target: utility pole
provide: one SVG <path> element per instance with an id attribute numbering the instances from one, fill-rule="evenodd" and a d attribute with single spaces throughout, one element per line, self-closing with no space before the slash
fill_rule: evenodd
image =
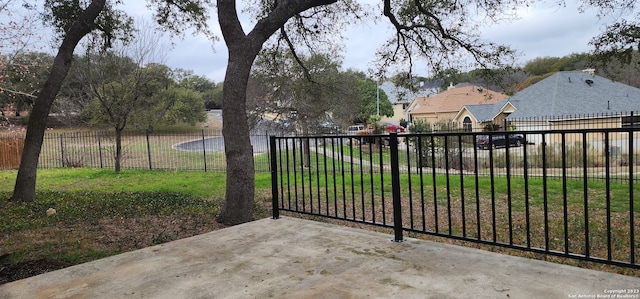
<path id="1" fill-rule="evenodd" d="M 380 114 L 379 99 L 379 79 L 376 79 L 376 100 L 377 116 L 381 115 Z"/>

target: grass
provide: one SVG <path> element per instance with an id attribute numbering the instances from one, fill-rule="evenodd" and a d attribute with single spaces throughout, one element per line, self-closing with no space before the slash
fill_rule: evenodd
<path id="1" fill-rule="evenodd" d="M 132 250 L 207 232 L 225 227 L 214 220 L 223 200 L 226 174 L 218 172 L 189 172 L 125 170 L 118 174 L 111 170 L 75 168 L 70 169 L 38 170 L 36 203 L 8 202 L 15 181 L 16 171 L 0 171 L 0 199 L 0 284 L 6 282 Z M 268 174 L 257 174 L 256 179 L 256 204 L 254 214 L 256 218 L 268 218 L 270 209 L 270 179 Z M 48 217 L 46 211 L 51 208 L 57 212 Z"/>
<path id="2" fill-rule="evenodd" d="M 173 192 L 179 190 L 179 192 L 202 198 L 219 198 L 223 196 L 225 186 L 224 173 L 216 172 L 192 172 L 132 170 L 125 170 L 118 174 L 111 169 L 62 168 L 64 169 L 57 169 L 39 170 L 37 178 L 37 190 L 49 190 L 65 192 L 83 191 L 108 192 Z M 1 182 L 2 190 L 8 190 L 15 181 L 15 172 L 2 172 L 3 176 Z"/>

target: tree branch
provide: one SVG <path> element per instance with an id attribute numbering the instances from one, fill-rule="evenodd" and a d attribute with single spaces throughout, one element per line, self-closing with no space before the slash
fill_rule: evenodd
<path id="1" fill-rule="evenodd" d="M 6 88 L 0 87 L 0 92 L 8 92 L 14 94 L 16 94 L 26 96 L 32 98 L 36 98 L 38 97 L 32 94 L 19 91 L 11 90 Z"/>
<path id="2" fill-rule="evenodd" d="M 297 53 L 294 45 L 289 38 L 289 37 L 284 27 L 281 27 L 280 31 L 283 38 L 287 44 L 292 55 L 294 59 L 303 70 L 304 75 L 306 79 L 310 82 L 314 82 L 308 69 L 305 65 L 305 64 L 300 58 Z"/>
<path id="3" fill-rule="evenodd" d="M 288 20 L 302 12 L 315 7 L 318 7 L 332 4 L 337 2 L 339 0 L 285 0 L 283 1 L 279 1 L 275 8 L 267 17 L 260 19 L 254 28 L 248 35 L 255 35 L 260 36 L 259 40 L 263 42 L 267 40 L 270 36 L 285 24 Z M 225 1 L 223 0 L 219 0 L 218 2 Z"/>

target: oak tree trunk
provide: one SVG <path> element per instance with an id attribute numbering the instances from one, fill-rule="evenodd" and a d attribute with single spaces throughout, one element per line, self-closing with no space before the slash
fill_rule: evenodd
<path id="1" fill-rule="evenodd" d="M 52 65 L 50 74 L 39 93 L 29 118 L 22 157 L 17 176 L 13 194 L 10 200 L 30 202 L 36 201 L 35 194 L 37 167 L 46 126 L 47 118 L 52 104 L 71 66 L 74 49 L 82 38 L 94 29 L 94 22 L 105 6 L 105 0 L 93 0 L 89 6 L 83 11 L 67 32 Z"/>
<path id="2" fill-rule="evenodd" d="M 114 157 L 115 169 L 115 173 L 120 173 L 121 171 L 122 151 L 122 137 L 123 129 L 125 128 L 116 128 L 116 141 L 116 152 Z"/>
<path id="3" fill-rule="evenodd" d="M 231 225 L 251 221 L 255 195 L 254 179 L 255 175 L 252 145 L 250 141 L 250 132 L 248 118 L 246 110 L 246 90 L 252 63 L 256 56 L 257 52 L 251 53 L 243 46 L 233 47 L 229 46 L 229 59 L 224 84 L 222 100 L 223 104 L 223 127 L 222 132 L 224 137 L 225 153 L 227 163 L 226 174 L 226 182 L 225 203 L 217 220 L 223 223 Z"/>
<path id="4" fill-rule="evenodd" d="M 227 165 L 225 203 L 217 218 L 219 222 L 229 225 L 233 225 L 251 221 L 254 203 L 255 183 L 253 152 L 249 136 L 249 123 L 247 114 L 246 91 L 252 65 L 265 41 L 287 22 L 293 16 L 312 7 L 333 3 L 337 0 L 285 0 L 274 3 L 275 6 L 267 16 L 259 20 L 251 32 L 245 34 L 237 15 L 236 0 L 217 0 L 218 19 L 224 39 L 228 49 L 229 57 L 223 88 L 223 132 Z"/>

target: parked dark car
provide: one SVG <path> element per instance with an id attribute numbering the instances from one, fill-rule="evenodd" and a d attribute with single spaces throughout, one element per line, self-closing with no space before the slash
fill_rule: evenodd
<path id="1" fill-rule="evenodd" d="M 340 134 L 341 132 L 340 127 L 332 122 L 330 121 L 323 121 L 318 124 L 318 128 L 317 129 L 320 134 L 328 135 L 329 134 Z"/>
<path id="2" fill-rule="evenodd" d="M 493 148 L 502 147 L 506 147 L 507 143 L 507 134 L 496 134 L 492 135 L 476 135 L 476 144 L 478 148 L 483 149 L 489 149 L 489 147 L 493 146 Z M 509 146 L 514 147 L 518 147 L 525 143 L 524 136 L 517 134 L 508 134 Z M 489 136 L 491 136 L 491 141 L 490 143 Z"/>

